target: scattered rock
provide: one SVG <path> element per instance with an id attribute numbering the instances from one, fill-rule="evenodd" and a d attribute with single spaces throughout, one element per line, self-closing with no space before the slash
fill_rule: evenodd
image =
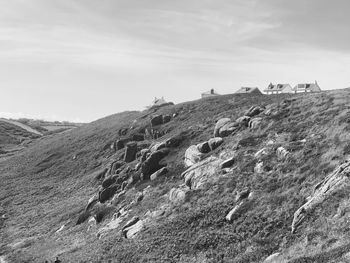
<path id="1" fill-rule="evenodd" d="M 165 167 L 162 168 L 151 175 L 150 178 L 152 181 L 155 180 L 160 177 L 164 175 L 168 172 L 168 169 Z"/>
<path id="2" fill-rule="evenodd" d="M 214 137 L 219 137 L 220 133 L 220 129 L 226 124 L 231 122 L 231 119 L 227 118 L 223 118 L 219 120 L 218 120 L 215 126 L 214 131 Z"/>
<path id="3" fill-rule="evenodd" d="M 125 199 L 125 195 L 126 191 L 124 190 L 122 190 L 122 191 L 115 195 L 112 200 L 111 203 L 115 206 L 116 206 L 122 201 Z"/>
<path id="4" fill-rule="evenodd" d="M 59 229 L 54 232 L 57 234 L 59 233 L 64 229 L 65 225 L 62 225 Z"/>
<path id="5" fill-rule="evenodd" d="M 243 201 L 242 201 L 234 207 L 226 216 L 226 220 L 230 222 L 232 222 L 238 215 L 238 213 L 243 204 Z"/>
<path id="6" fill-rule="evenodd" d="M 97 173 L 97 174 L 95 178 L 96 180 L 100 180 L 103 179 L 108 171 L 108 168 L 106 168 L 98 172 Z"/>
<path id="7" fill-rule="evenodd" d="M 143 149 L 143 151 L 142 149 L 140 153 L 141 155 L 141 161 L 140 159 L 141 163 L 145 161 L 148 157 L 150 153 L 151 152 L 147 149 Z"/>
<path id="8" fill-rule="evenodd" d="M 263 162 L 260 162 L 256 163 L 256 164 L 254 168 L 254 172 L 257 174 L 259 174 L 263 173 L 264 169 L 263 171 Z"/>
<path id="9" fill-rule="evenodd" d="M 240 126 L 241 125 L 235 122 L 229 122 L 222 126 L 219 131 L 219 136 L 217 137 L 226 137 L 234 133 L 239 129 Z"/>
<path id="10" fill-rule="evenodd" d="M 125 146 L 124 141 L 122 140 L 117 140 L 116 145 L 116 150 L 119 150 L 124 148 Z"/>
<path id="11" fill-rule="evenodd" d="M 224 161 L 220 164 L 220 168 L 223 169 L 231 167 L 235 162 L 235 157 L 232 157 Z"/>
<path id="12" fill-rule="evenodd" d="M 281 254 L 279 253 L 275 253 L 271 255 L 266 258 L 263 263 L 281 263 L 282 257 L 281 259 Z"/>
<path id="13" fill-rule="evenodd" d="M 151 120 L 151 125 L 152 127 L 157 126 L 163 124 L 163 116 L 161 115 L 158 115 L 154 116 Z"/>
<path id="14" fill-rule="evenodd" d="M 241 201 L 249 197 L 250 192 L 251 191 L 247 188 L 243 190 L 239 192 L 238 191 L 235 199 L 236 203 L 237 202 Z"/>
<path id="15" fill-rule="evenodd" d="M 144 141 L 145 138 L 143 134 L 134 134 L 132 137 L 132 141 Z"/>
<path id="16" fill-rule="evenodd" d="M 259 106 L 252 106 L 246 113 L 245 115 L 249 117 L 253 117 L 257 115 L 258 115 L 265 110 L 265 109 Z"/>
<path id="17" fill-rule="evenodd" d="M 321 183 L 317 184 L 314 189 L 314 193 L 308 198 L 308 201 L 295 212 L 292 224 L 292 233 L 294 233 L 299 225 L 300 225 L 308 213 L 310 213 L 315 207 L 323 202 L 327 198 L 332 195 L 336 192 L 344 188 L 349 186 L 350 166 L 350 162 L 348 161 L 338 167 L 335 171 L 327 176 Z"/>
<path id="18" fill-rule="evenodd" d="M 208 144 L 209 146 L 212 151 L 219 147 L 223 142 L 223 139 L 220 137 L 214 137 L 216 138 L 211 138 L 208 142 Z"/>
<path id="19" fill-rule="evenodd" d="M 102 187 L 104 188 L 108 188 L 108 187 L 116 182 L 116 178 L 114 177 L 109 177 L 105 179 L 102 183 Z"/>
<path id="20" fill-rule="evenodd" d="M 282 160 L 286 159 L 287 155 L 288 157 L 289 152 L 283 147 L 279 147 L 276 152 L 276 153 L 278 160 Z"/>
<path id="21" fill-rule="evenodd" d="M 168 196 L 170 201 L 174 203 L 181 203 L 185 201 L 187 191 L 188 191 L 187 189 L 179 188 L 172 188 L 170 191 Z"/>
<path id="22" fill-rule="evenodd" d="M 200 162 L 195 164 L 191 167 L 185 171 L 181 175 L 184 179 L 186 185 L 188 185 L 191 189 L 195 189 L 199 188 L 208 181 L 216 177 L 217 177 L 220 166 L 221 160 L 215 157 L 211 156 L 206 159 Z"/>
<path id="23" fill-rule="evenodd" d="M 260 150 L 254 154 L 254 157 L 259 160 L 260 159 L 264 156 L 267 155 L 267 150 L 264 148 Z"/>
<path id="24" fill-rule="evenodd" d="M 99 199 L 100 203 L 103 203 L 113 197 L 116 192 L 117 192 L 120 187 L 119 185 L 113 185 L 109 187 L 105 189 L 104 189 L 100 192 L 99 193 Z"/>
<path id="25" fill-rule="evenodd" d="M 171 116 L 169 115 L 164 115 L 163 118 L 163 124 L 167 123 L 171 121 Z"/>
<path id="26" fill-rule="evenodd" d="M 257 117 L 259 118 L 254 118 L 249 121 L 248 125 L 250 129 L 256 129 L 261 125 L 262 119 L 263 118 Z"/>
<path id="27" fill-rule="evenodd" d="M 124 165 L 124 162 L 120 161 L 116 161 L 111 164 L 110 173 L 111 175 L 115 174 L 116 170 L 120 168 Z"/>
<path id="28" fill-rule="evenodd" d="M 128 163 L 134 161 L 136 159 L 137 149 L 137 143 L 135 142 L 131 142 L 127 143 L 124 157 L 124 161 Z"/>
<path id="29" fill-rule="evenodd" d="M 197 147 L 199 151 L 200 152 L 206 154 L 204 153 L 209 153 L 211 150 L 208 142 L 207 141 L 202 143 L 201 143 L 197 145 Z"/>
<path id="30" fill-rule="evenodd" d="M 119 128 L 118 135 L 121 136 L 125 136 L 127 134 L 128 130 L 128 128 L 121 128 L 120 130 Z"/>
<path id="31" fill-rule="evenodd" d="M 136 195 L 135 199 L 135 203 L 138 203 L 142 201 L 144 197 L 143 193 L 142 192 L 138 192 Z"/>
<path id="32" fill-rule="evenodd" d="M 161 166 L 159 162 L 169 153 L 169 150 L 166 148 L 159 150 L 152 153 L 149 156 L 146 160 L 142 165 L 141 167 L 141 171 L 143 175 L 143 179 L 146 180 L 148 180 L 150 175 L 158 170 L 163 167 Z"/>
<path id="33" fill-rule="evenodd" d="M 123 229 L 123 236 L 128 239 L 134 238 L 142 229 L 144 226 L 144 224 L 142 220 L 138 220 L 136 223 L 128 227 Z"/>
<path id="34" fill-rule="evenodd" d="M 251 118 L 248 116 L 243 116 L 239 118 L 236 120 L 236 123 L 240 124 L 242 126 L 248 127 L 248 124 Z"/>
<path id="35" fill-rule="evenodd" d="M 196 145 L 192 145 L 186 150 L 185 155 L 185 160 L 184 160 L 186 168 L 187 167 L 189 167 L 199 162 L 204 158 L 204 154 L 199 151 L 197 146 Z"/>

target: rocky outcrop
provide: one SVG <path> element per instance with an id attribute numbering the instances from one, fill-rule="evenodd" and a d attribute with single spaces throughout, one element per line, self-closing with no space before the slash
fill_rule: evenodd
<path id="1" fill-rule="evenodd" d="M 218 120 L 215 126 L 214 131 L 214 137 L 219 137 L 220 135 L 220 129 L 226 124 L 231 122 L 231 119 L 229 118 L 223 118 L 219 120 Z"/>
<path id="2" fill-rule="evenodd" d="M 249 117 L 253 117 L 257 115 L 258 115 L 265 110 L 263 107 L 257 106 L 253 106 L 244 114 Z"/>
<path id="3" fill-rule="evenodd" d="M 204 154 L 199 151 L 197 146 L 196 145 L 192 145 L 186 150 L 185 155 L 185 160 L 184 160 L 186 168 L 187 167 L 189 167 L 199 162 L 204 158 Z"/>
<path id="4" fill-rule="evenodd" d="M 136 159 L 137 149 L 137 143 L 135 142 L 129 142 L 126 146 L 126 148 L 124 157 L 124 161 L 128 163 L 134 161 Z"/>
<path id="5" fill-rule="evenodd" d="M 253 199 L 254 196 L 252 192 L 247 188 L 237 193 L 235 200 L 237 204 L 236 205 L 226 216 L 226 220 L 230 222 L 231 222 L 237 218 L 239 216 L 241 209 L 245 203 L 249 200 Z"/>
<path id="6" fill-rule="evenodd" d="M 249 121 L 248 126 L 249 128 L 255 130 L 253 129 L 257 129 L 260 126 L 262 122 L 262 118 L 258 117 L 257 118 L 253 118 Z"/>
<path id="7" fill-rule="evenodd" d="M 225 216 L 227 217 L 225 217 L 227 221 L 231 222 L 239 215 L 239 211 L 240 209 L 243 205 L 243 201 L 241 201 Z"/>
<path id="8" fill-rule="evenodd" d="M 267 155 L 267 150 L 264 148 L 260 150 L 254 154 L 254 157 L 259 160 L 264 156 Z"/>
<path id="9" fill-rule="evenodd" d="M 280 253 L 275 253 L 271 255 L 266 258 L 263 262 L 264 263 L 282 263 L 283 261 L 283 259 Z"/>
<path id="10" fill-rule="evenodd" d="M 166 173 L 167 175 L 168 169 L 165 167 L 162 168 L 154 173 L 150 176 L 150 180 L 152 180 L 152 181 L 165 175 Z"/>
<path id="11" fill-rule="evenodd" d="M 336 192 L 344 188 L 349 186 L 350 180 L 349 182 L 350 172 L 350 162 L 348 161 L 341 165 L 332 173 L 327 176 L 323 181 L 316 185 L 314 189 L 314 193 L 309 197 L 307 202 L 297 210 L 294 214 L 294 218 L 292 224 L 292 233 L 294 233 L 299 225 L 300 225 L 305 218 L 307 214 L 311 212 L 314 208 Z"/>
<path id="12" fill-rule="evenodd" d="M 197 147 L 199 151 L 200 152 L 206 154 L 204 153 L 209 153 L 211 150 L 208 142 L 207 141 L 202 143 L 201 143 L 197 145 Z"/>
<path id="13" fill-rule="evenodd" d="M 124 141 L 119 139 L 119 140 L 116 141 L 116 147 L 115 145 L 117 151 L 118 150 L 119 150 L 124 148 L 125 146 L 125 145 Z"/>
<path id="14" fill-rule="evenodd" d="M 170 201 L 173 203 L 180 203 L 184 202 L 186 197 L 186 194 L 188 191 L 189 190 L 183 187 L 178 187 L 180 188 L 172 188 L 169 192 L 168 196 Z"/>
<path id="15" fill-rule="evenodd" d="M 228 168 L 232 166 L 235 162 L 235 157 L 232 157 L 225 160 L 226 161 L 221 162 L 220 167 L 222 169 Z"/>
<path id="16" fill-rule="evenodd" d="M 248 127 L 248 124 L 251 118 L 248 116 L 243 116 L 239 118 L 236 120 L 236 123 L 240 124 L 241 126 Z"/>
<path id="17" fill-rule="evenodd" d="M 216 177 L 217 177 L 220 166 L 220 164 L 222 160 L 218 158 L 211 156 L 206 159 L 200 162 L 195 164 L 184 172 L 181 174 L 182 178 L 184 178 L 185 184 L 189 186 L 191 189 L 195 189 L 199 188 L 203 185 L 210 180 L 215 178 Z"/>
<path id="18" fill-rule="evenodd" d="M 120 187 L 119 185 L 111 185 L 111 186 L 105 189 L 104 189 L 100 192 L 99 193 L 99 202 L 102 203 L 106 202 L 108 200 L 113 197 Z"/>
<path id="19" fill-rule="evenodd" d="M 108 172 L 112 175 L 115 174 L 116 170 L 120 168 L 124 165 L 124 162 L 120 161 L 116 161 L 111 164 L 110 172 Z"/>
<path id="20" fill-rule="evenodd" d="M 163 118 L 163 122 L 162 120 L 163 124 L 165 124 L 171 121 L 171 116 L 169 115 L 164 115 Z"/>
<path id="21" fill-rule="evenodd" d="M 260 162 L 256 163 L 256 164 L 254 168 L 254 172 L 257 174 L 259 174 L 263 173 L 263 162 Z"/>
<path id="22" fill-rule="evenodd" d="M 289 153 L 284 147 L 278 147 L 276 153 L 278 160 L 282 160 L 286 159 Z"/>
<path id="23" fill-rule="evenodd" d="M 151 126 L 153 127 L 163 124 L 163 115 L 158 115 L 154 116 L 151 120 Z"/>
<path id="24" fill-rule="evenodd" d="M 133 217 L 132 219 L 128 221 L 122 229 L 123 236 L 128 239 L 133 238 L 137 235 L 138 232 L 140 232 L 144 225 L 142 220 L 141 220 L 137 217 Z"/>
<path id="25" fill-rule="evenodd" d="M 240 125 L 238 123 L 234 122 L 228 122 L 220 128 L 218 135 L 218 137 L 226 137 L 234 133 L 239 129 Z"/>
<path id="26" fill-rule="evenodd" d="M 155 172 L 161 168 L 162 168 L 162 165 L 160 165 L 160 161 L 166 156 L 167 156 L 169 152 L 170 151 L 166 148 L 159 150 L 152 153 L 149 156 L 142 165 L 141 167 L 141 171 L 143 176 L 143 180 L 145 180 L 149 179 L 150 175 Z"/>
<path id="27" fill-rule="evenodd" d="M 145 137 L 143 134 L 136 134 L 132 135 L 132 141 L 144 141 Z"/>
<path id="28" fill-rule="evenodd" d="M 221 137 L 214 137 L 216 138 L 211 138 L 208 142 L 209 146 L 211 150 L 212 151 L 218 148 L 224 141 Z"/>
<path id="29" fill-rule="evenodd" d="M 102 183 L 102 187 L 104 188 L 107 188 L 116 182 L 116 178 L 114 177 L 110 177 L 106 178 Z"/>

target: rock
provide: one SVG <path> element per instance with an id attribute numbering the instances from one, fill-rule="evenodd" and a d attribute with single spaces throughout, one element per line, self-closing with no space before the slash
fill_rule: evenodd
<path id="1" fill-rule="evenodd" d="M 139 217 L 135 216 L 129 220 L 123 227 L 122 230 L 124 230 L 124 229 L 129 227 L 133 225 L 139 221 L 140 220 Z"/>
<path id="2" fill-rule="evenodd" d="M 157 179 L 157 178 L 161 177 L 167 173 L 168 171 L 166 167 L 164 167 L 162 168 L 151 175 L 150 178 L 152 181 Z"/>
<path id="3" fill-rule="evenodd" d="M 120 130 L 119 128 L 118 135 L 121 136 L 125 136 L 127 134 L 128 130 L 128 128 L 121 128 Z"/>
<path id="4" fill-rule="evenodd" d="M 243 204 L 243 201 L 242 201 L 234 207 L 226 216 L 226 220 L 230 222 L 232 222 L 238 215 L 238 213 Z"/>
<path id="5" fill-rule="evenodd" d="M 242 126 L 248 127 L 248 124 L 251 118 L 248 116 L 243 116 L 239 118 L 236 120 L 236 123 L 240 124 Z"/>
<path id="6" fill-rule="evenodd" d="M 259 174 L 263 173 L 264 169 L 263 171 L 263 162 L 260 162 L 256 163 L 256 164 L 254 168 L 254 172 L 257 174 Z"/>
<path id="7" fill-rule="evenodd" d="M 241 190 L 243 191 L 237 192 L 237 194 L 235 200 L 237 202 L 241 201 L 249 197 L 250 191 L 247 187 L 246 189 Z"/>
<path id="8" fill-rule="evenodd" d="M 135 167 L 135 171 L 139 171 L 140 167 L 141 169 L 142 163 L 140 162 L 136 164 Z"/>
<path id="9" fill-rule="evenodd" d="M 94 216 L 93 216 L 89 218 L 88 223 L 88 231 L 92 230 L 92 229 L 96 228 L 97 224 L 96 220 Z"/>
<path id="10" fill-rule="evenodd" d="M 137 143 L 133 142 L 129 142 L 126 146 L 125 154 L 124 157 L 124 161 L 128 163 L 134 161 L 136 159 L 137 149 Z"/>
<path id="11" fill-rule="evenodd" d="M 219 147 L 223 142 L 223 139 L 220 137 L 214 137 L 216 138 L 211 138 L 208 142 L 208 144 L 209 146 L 212 151 Z"/>
<path id="12" fill-rule="evenodd" d="M 105 179 L 102 183 L 102 187 L 104 188 L 108 188 L 108 187 L 116 182 L 116 178 L 114 177 L 109 177 Z"/>
<path id="13" fill-rule="evenodd" d="M 186 168 L 187 167 L 189 167 L 199 162 L 204 158 L 204 154 L 199 151 L 196 145 L 192 145 L 186 150 L 185 155 L 185 160 L 184 160 Z"/>
<path id="14" fill-rule="evenodd" d="M 123 229 L 123 233 L 124 237 L 129 239 L 133 238 L 141 231 L 144 226 L 144 224 L 142 220 L 139 220 L 134 224 L 128 227 Z"/>
<path id="15" fill-rule="evenodd" d="M 124 190 L 122 190 L 122 191 L 115 195 L 112 200 L 111 203 L 115 206 L 116 206 L 122 201 L 125 199 L 125 195 L 126 191 Z"/>
<path id="16" fill-rule="evenodd" d="M 143 175 L 143 179 L 146 180 L 148 179 L 150 175 L 158 170 L 163 167 L 159 163 L 169 152 L 170 151 L 166 148 L 159 150 L 152 153 L 149 156 L 142 165 L 141 167 L 141 171 Z"/>
<path id="17" fill-rule="evenodd" d="M 144 139 L 145 139 L 143 134 L 134 134 L 132 137 L 132 141 L 144 141 Z"/>
<path id="18" fill-rule="evenodd" d="M 157 126 L 163 124 L 163 116 L 161 115 L 158 115 L 154 116 L 151 120 L 151 125 L 152 127 Z"/>
<path id="19" fill-rule="evenodd" d="M 292 233 L 294 233 L 299 225 L 300 225 L 306 216 L 308 214 L 318 205 L 322 203 L 325 199 L 333 195 L 334 193 L 347 187 L 349 187 L 350 166 L 350 162 L 348 161 L 343 164 L 339 166 L 336 170 L 327 176 L 323 181 L 316 185 L 314 189 L 314 193 L 309 197 L 307 202 L 298 209 L 294 214 L 292 225 Z"/>
<path id="20" fill-rule="evenodd" d="M 200 152 L 206 154 L 204 153 L 209 153 L 211 150 L 208 142 L 207 141 L 202 143 L 201 143 L 197 145 L 197 147 L 199 151 Z"/>
<path id="21" fill-rule="evenodd" d="M 169 115 L 164 115 L 163 118 L 163 124 L 167 123 L 171 121 L 171 116 Z"/>
<path id="22" fill-rule="evenodd" d="M 65 225 L 62 225 L 59 229 L 54 232 L 57 234 L 59 233 L 64 229 Z"/>
<path id="23" fill-rule="evenodd" d="M 249 117 L 253 117 L 257 115 L 258 115 L 265 110 L 265 109 L 259 106 L 252 106 L 246 113 L 245 115 Z"/>
<path id="24" fill-rule="evenodd" d="M 127 182 L 128 183 L 127 185 L 129 189 L 132 185 L 133 185 L 137 183 L 139 180 L 140 182 L 141 176 L 141 174 L 139 173 L 132 173 Z"/>
<path id="25" fill-rule="evenodd" d="M 219 169 L 221 161 L 221 160 L 215 157 L 211 156 L 206 159 L 200 162 L 195 164 L 191 167 L 182 173 L 182 178 L 184 178 L 185 184 L 189 186 L 191 190 L 192 189 L 196 189 L 199 188 L 207 182 L 215 178 L 219 175 Z"/>
<path id="26" fill-rule="evenodd" d="M 232 121 L 230 120 L 232 119 L 227 118 L 223 118 L 219 120 L 218 120 L 215 126 L 214 131 L 214 137 L 218 137 L 219 135 L 220 129 L 226 124 Z"/>
<path id="27" fill-rule="evenodd" d="M 92 196 L 88 201 L 88 203 L 86 207 L 85 206 L 85 211 L 87 211 L 91 209 L 98 201 L 98 194 L 97 196 L 96 194 Z"/>
<path id="28" fill-rule="evenodd" d="M 136 195 L 135 199 L 135 203 L 138 203 L 142 201 L 144 197 L 143 193 L 142 192 L 138 192 Z"/>
<path id="29" fill-rule="evenodd" d="M 186 195 L 186 194 L 188 190 L 180 188 L 172 188 L 169 193 L 168 196 L 170 201 L 174 203 L 181 203 L 185 201 Z"/>
<path id="30" fill-rule="evenodd" d="M 279 253 L 275 253 L 271 255 L 266 258 L 263 263 L 281 263 L 282 257 L 281 259 L 281 254 Z"/>
<path id="31" fill-rule="evenodd" d="M 222 126 L 219 131 L 219 137 L 226 137 L 234 133 L 239 129 L 240 126 L 241 125 L 235 122 L 229 122 Z"/>
<path id="32" fill-rule="evenodd" d="M 220 163 L 220 168 L 223 169 L 231 167 L 235 162 L 235 157 L 232 157 Z"/>
<path id="33" fill-rule="evenodd" d="M 259 118 L 253 118 L 249 121 L 248 125 L 250 129 L 256 129 L 260 126 L 262 122 L 262 118 L 258 117 Z"/>
<path id="34" fill-rule="evenodd" d="M 279 147 L 276 152 L 276 153 L 278 160 L 282 160 L 286 159 L 287 155 L 288 157 L 289 152 L 283 147 Z"/>
<path id="35" fill-rule="evenodd" d="M 116 192 L 117 192 L 120 187 L 119 185 L 113 185 L 109 187 L 105 189 L 104 189 L 100 192 L 99 193 L 99 199 L 100 203 L 103 203 L 113 197 Z"/>
<path id="36" fill-rule="evenodd" d="M 143 151 L 142 149 L 140 153 L 141 155 L 141 161 L 140 159 L 141 163 L 145 161 L 148 157 L 150 153 L 151 152 L 147 149 L 143 149 Z"/>
<path id="37" fill-rule="evenodd" d="M 120 161 L 116 161 L 111 164 L 110 173 L 111 175 L 115 174 L 116 170 L 120 168 L 124 165 L 124 162 Z"/>
<path id="38" fill-rule="evenodd" d="M 254 154 L 254 156 L 256 159 L 260 159 L 264 156 L 267 155 L 267 150 L 264 148 L 260 150 Z"/>
<path id="39" fill-rule="evenodd" d="M 100 180 L 103 179 L 108 171 L 108 168 L 104 168 L 104 169 L 98 172 L 97 173 L 95 178 L 96 180 Z"/>
<path id="40" fill-rule="evenodd" d="M 117 140 L 116 145 L 116 150 L 119 150 L 124 148 L 125 146 L 124 141 L 122 140 Z"/>

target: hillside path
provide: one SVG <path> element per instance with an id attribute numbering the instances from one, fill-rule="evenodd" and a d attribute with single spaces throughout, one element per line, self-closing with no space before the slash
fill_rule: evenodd
<path id="1" fill-rule="evenodd" d="M 0 117 L 0 121 L 6 122 L 10 124 L 15 125 L 31 133 L 37 134 L 38 135 L 42 136 L 44 135 L 40 132 L 30 127 L 29 126 L 16 121 L 9 120 L 1 118 Z"/>

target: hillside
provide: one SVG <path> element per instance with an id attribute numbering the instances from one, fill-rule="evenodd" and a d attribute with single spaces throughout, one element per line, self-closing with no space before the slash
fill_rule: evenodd
<path id="1" fill-rule="evenodd" d="M 52 262 L 57 255 L 62 262 L 262 262 L 271 255 L 275 258 L 264 262 L 350 262 L 349 226 L 350 212 L 347 206 L 350 192 L 348 185 L 350 144 L 350 89 L 313 94 L 279 95 L 226 95 L 138 112 L 122 112 L 66 132 L 38 140 L 11 158 L 0 160 L 0 262 Z M 165 166 L 160 175 L 152 173 Z M 126 150 L 128 161 L 123 162 Z M 158 121 L 153 117 L 163 115 Z"/>

